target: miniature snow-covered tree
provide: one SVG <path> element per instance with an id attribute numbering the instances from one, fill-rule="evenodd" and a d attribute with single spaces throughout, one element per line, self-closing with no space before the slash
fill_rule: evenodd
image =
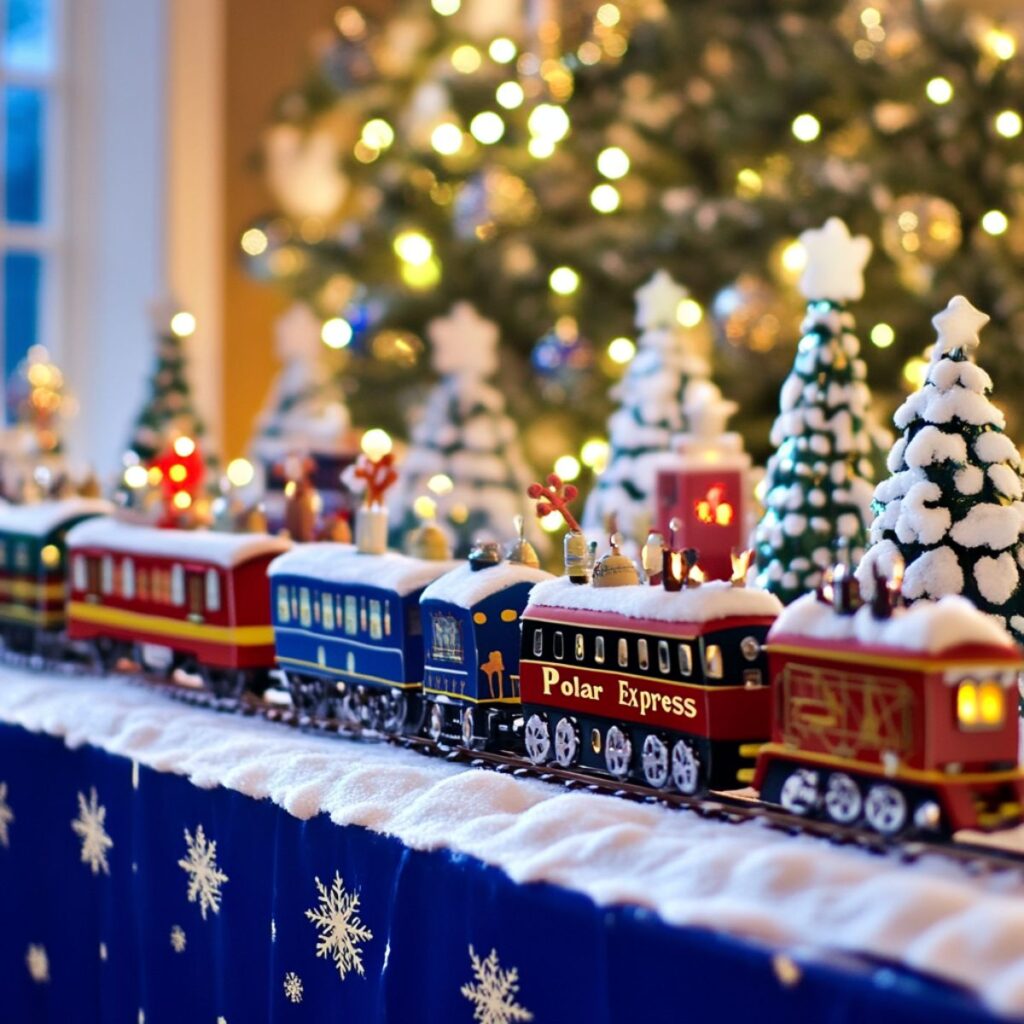
<path id="1" fill-rule="evenodd" d="M 346 436 L 349 426 L 349 416 L 336 376 L 332 371 L 321 337 L 321 321 L 307 304 L 296 302 L 280 317 L 275 326 L 276 352 L 283 365 L 257 423 L 257 430 L 251 446 L 253 455 L 266 465 L 278 462 L 290 455 L 337 455 L 347 450 Z"/>
<path id="2" fill-rule="evenodd" d="M 901 557 L 904 564 L 903 594 L 909 601 L 960 593 L 984 611 L 1001 618 L 1019 642 L 1024 640 L 1024 603 L 1019 569 L 1024 562 L 1024 513 L 1019 450 L 1004 432 L 1005 416 L 987 399 L 993 385 L 990 376 L 972 360 L 979 332 L 989 318 L 958 295 L 932 320 L 938 334 L 924 385 L 901 405 L 893 420 L 902 433 L 890 453 L 888 467 L 892 475 L 877 486 L 874 504 L 877 513 L 870 529 L 871 546 L 857 571 L 862 591 L 870 598 L 874 585 L 873 568 L 888 577 Z"/>
<path id="3" fill-rule="evenodd" d="M 799 285 L 808 302 L 794 365 L 780 392 L 780 413 L 772 427 L 771 440 L 776 449 L 768 462 L 764 487 L 764 512 L 756 529 L 757 584 L 788 603 L 820 584 L 824 570 L 834 561 L 837 543 L 844 541 L 853 560 L 860 559 L 865 544 L 873 477 L 870 456 L 873 442 L 868 418 L 870 395 L 853 319 L 845 304 L 863 296 L 863 270 L 872 249 L 867 237 L 851 237 L 844 221 L 831 217 L 822 228 L 803 232 L 800 239 L 807 253 L 807 264 Z"/>
<path id="4" fill-rule="evenodd" d="M 149 381 L 149 395 L 135 422 L 129 447 L 144 465 L 148 465 L 171 445 L 176 437 L 183 436 L 193 439 L 210 458 L 201 442 L 205 435 L 205 427 L 196 410 L 187 376 L 187 360 L 183 339 L 193 332 L 193 322 L 167 306 L 162 306 L 155 313 L 158 334 L 155 366 Z"/>
<path id="5" fill-rule="evenodd" d="M 686 389 L 691 381 L 706 380 L 710 372 L 706 360 L 693 349 L 690 333 L 680 325 L 677 315 L 679 304 L 689 293 L 662 270 L 636 292 L 636 324 L 640 329 L 637 352 L 622 379 L 611 392 L 620 405 L 608 420 L 610 446 L 609 463 L 597 481 L 584 509 L 583 528 L 603 534 L 608 516 L 615 514 L 622 536 L 637 546 L 643 542 L 654 520 L 654 493 L 657 463 L 670 448 L 674 436 L 686 428 L 684 406 Z"/>
<path id="6" fill-rule="evenodd" d="M 431 392 L 419 420 L 414 423 L 398 486 L 393 489 L 389 501 L 393 522 L 399 525 L 402 536 L 417 524 L 425 505 L 432 503 L 439 523 L 451 539 L 457 555 L 466 555 L 476 539 L 503 540 L 509 533 L 515 516 L 525 512 L 529 473 L 520 451 L 514 423 L 506 413 L 504 395 L 488 381 L 498 369 L 496 324 L 481 317 L 472 305 L 458 302 L 447 317 L 436 319 L 429 325 L 434 367 L 442 379 Z"/>

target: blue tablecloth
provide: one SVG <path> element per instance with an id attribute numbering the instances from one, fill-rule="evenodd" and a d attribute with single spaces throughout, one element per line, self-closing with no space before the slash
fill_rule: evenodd
<path id="1" fill-rule="evenodd" d="M 865 962 L 808 962 L 700 930 L 670 928 L 652 914 L 631 908 L 601 909 L 586 898 L 548 885 L 517 886 L 504 873 L 465 856 L 408 851 L 397 840 L 356 827 L 336 827 L 324 815 L 303 823 L 272 804 L 222 789 L 204 790 L 177 776 L 155 772 L 90 747 L 70 751 L 61 740 L 0 724 L 0 1021 L 12 1024 L 119 1022 L 126 1024 L 251 1024 L 317 1021 L 545 1022 L 802 1021 L 894 1020 L 932 1024 L 990 1019 L 970 997 L 947 987 Z"/>

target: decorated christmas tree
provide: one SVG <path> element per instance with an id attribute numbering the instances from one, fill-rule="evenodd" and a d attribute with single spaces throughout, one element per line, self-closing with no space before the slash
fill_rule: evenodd
<path id="1" fill-rule="evenodd" d="M 466 554 L 476 539 L 504 540 L 508 536 L 515 516 L 524 514 L 529 474 L 519 450 L 514 421 L 506 414 L 504 395 L 488 381 L 498 370 L 498 332 L 495 324 L 482 318 L 469 303 L 457 303 L 449 315 L 429 324 L 434 367 L 442 379 L 432 390 L 418 420 L 412 425 L 410 446 L 402 464 L 400 481 L 389 496 L 389 506 L 403 536 L 422 519 L 435 512 L 440 526 L 453 538 L 457 554 Z"/>
<path id="2" fill-rule="evenodd" d="M 844 543 L 851 559 L 859 560 L 865 544 L 873 475 L 871 463 L 872 438 L 868 416 L 870 395 L 853 319 L 845 304 L 863 296 L 863 269 L 871 253 L 871 242 L 866 237 L 851 237 L 843 221 L 831 217 L 822 228 L 805 232 L 800 239 L 807 253 L 807 264 L 799 285 L 809 303 L 793 368 L 782 387 L 780 409 L 770 437 L 776 450 L 769 460 L 764 485 L 764 513 L 755 532 L 758 584 L 788 603 L 819 584 L 824 570 L 834 562 L 839 541 Z"/>
<path id="3" fill-rule="evenodd" d="M 328 357 L 328 351 L 321 337 L 322 322 L 306 304 L 296 301 L 276 323 L 276 349 L 283 366 L 260 417 L 252 444 L 252 453 L 264 464 L 275 464 L 290 455 L 338 455 L 352 447 L 347 440 L 349 416 L 338 380 Z"/>
<path id="4" fill-rule="evenodd" d="M 640 328 L 638 349 L 622 380 L 612 391 L 620 406 L 609 419 L 610 451 L 608 466 L 599 478 L 585 508 L 583 528 L 596 534 L 603 533 L 608 516 L 616 515 L 619 530 L 626 539 L 641 545 L 653 523 L 655 478 L 659 462 L 670 449 L 673 437 L 686 429 L 685 407 L 687 386 L 696 381 L 706 381 L 709 371 L 706 360 L 694 350 L 692 334 L 680 325 L 678 311 L 689 293 L 664 271 L 659 271 L 636 294 L 636 326 Z"/>
<path id="5" fill-rule="evenodd" d="M 892 475 L 877 486 L 874 505 L 877 515 L 870 527 L 871 546 L 857 571 L 862 590 L 870 597 L 875 585 L 874 573 L 888 579 L 901 560 L 905 567 L 901 592 L 909 601 L 961 593 L 984 611 L 1000 617 L 1019 641 L 1024 640 L 1024 599 L 1019 571 L 1024 562 L 1024 515 L 1019 450 L 1005 433 L 1005 417 L 989 400 L 993 385 L 990 375 L 972 361 L 980 330 L 990 319 L 958 295 L 932 320 L 938 334 L 924 385 L 901 405 L 893 420 L 902 433 L 891 451 L 888 465 Z"/>
<path id="6" fill-rule="evenodd" d="M 194 332 L 195 322 L 190 314 L 161 307 L 155 314 L 157 329 L 156 363 L 149 380 L 149 394 L 136 419 L 129 446 L 142 464 L 148 465 L 170 448 L 177 437 L 189 438 L 197 444 L 209 460 L 209 454 L 201 444 L 205 434 L 205 427 L 196 410 L 187 374 L 187 360 L 183 340 Z"/>

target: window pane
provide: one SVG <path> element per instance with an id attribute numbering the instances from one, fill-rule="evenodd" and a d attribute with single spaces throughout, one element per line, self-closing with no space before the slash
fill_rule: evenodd
<path id="1" fill-rule="evenodd" d="M 30 347 L 38 341 L 39 319 L 39 304 L 42 274 L 42 258 L 34 254 L 22 252 L 8 252 L 3 259 L 3 286 L 4 308 L 3 322 L 4 368 L 4 380 L 9 380 Z"/>
<path id="2" fill-rule="evenodd" d="M 41 90 L 12 86 L 4 89 L 4 100 L 7 136 L 6 141 L 4 215 L 7 222 L 38 223 L 42 217 L 43 148 L 45 131 L 45 99 Z"/>
<path id="3" fill-rule="evenodd" d="M 51 0 L 6 0 L 7 15 L 3 38 L 3 60 L 6 65 L 19 70 L 46 71 L 52 69 L 54 63 L 53 42 L 53 13 Z"/>

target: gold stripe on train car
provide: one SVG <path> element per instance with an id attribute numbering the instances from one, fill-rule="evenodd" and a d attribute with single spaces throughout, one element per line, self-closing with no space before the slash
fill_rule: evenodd
<path id="1" fill-rule="evenodd" d="M 70 602 L 68 606 L 69 619 L 96 625 L 106 625 L 184 639 L 196 640 L 225 645 L 246 646 L 271 646 L 273 642 L 273 631 L 271 626 L 237 626 L 231 627 L 197 623 L 81 602 Z"/>
<path id="2" fill-rule="evenodd" d="M 54 600 L 63 599 L 65 595 L 65 582 L 40 583 L 27 579 L 13 579 L 0 576 L 0 595 L 8 595 L 19 598 Z"/>

